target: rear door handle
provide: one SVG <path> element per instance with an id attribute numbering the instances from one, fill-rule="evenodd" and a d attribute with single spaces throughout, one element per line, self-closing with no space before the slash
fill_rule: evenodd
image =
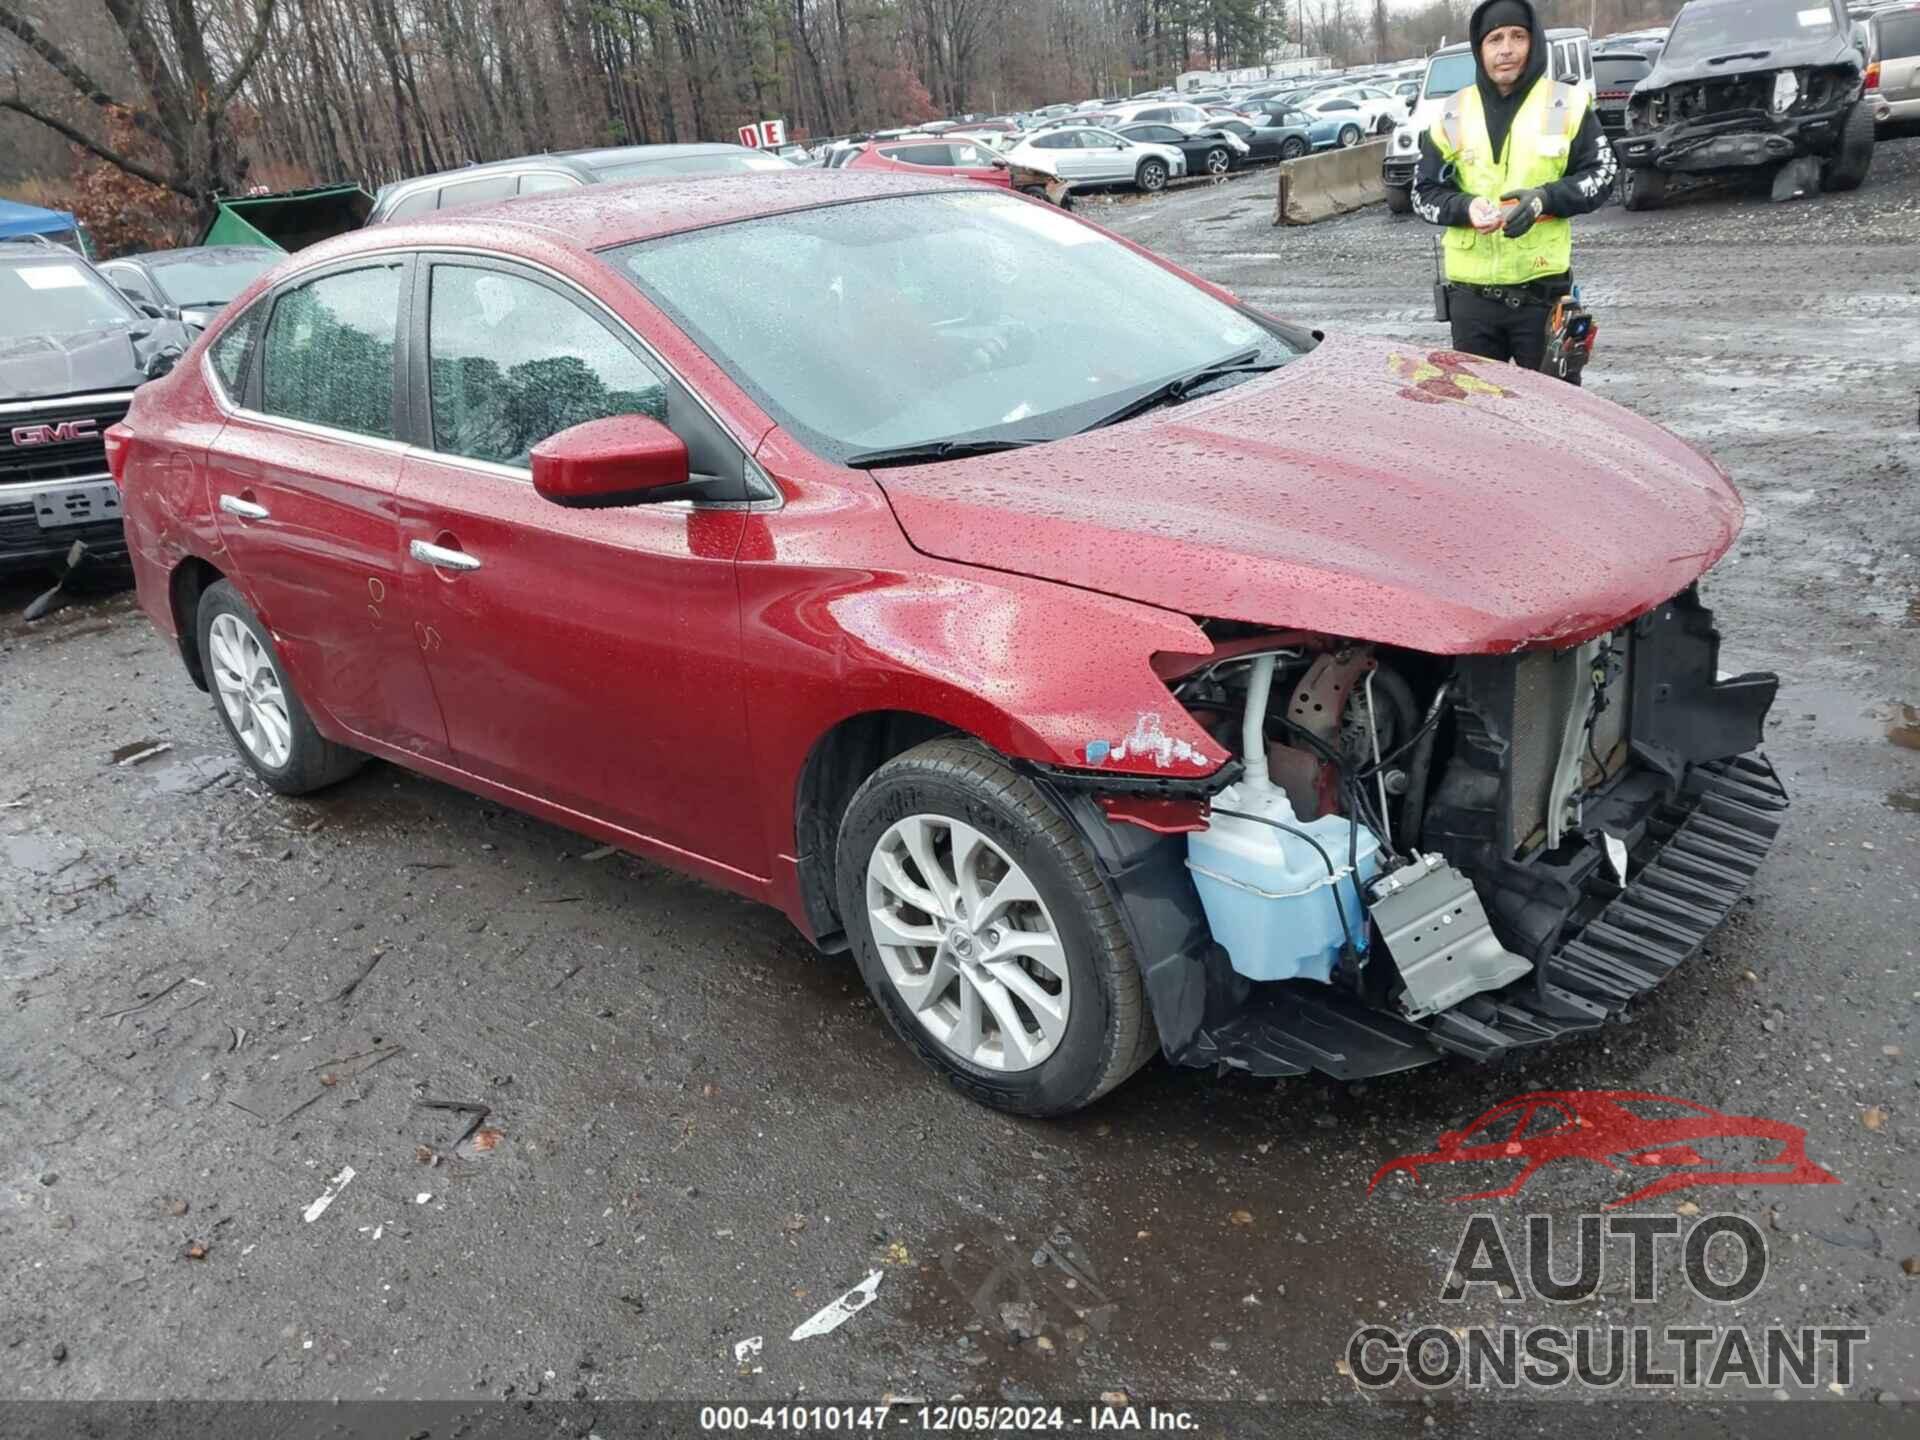
<path id="1" fill-rule="evenodd" d="M 270 513 L 266 507 L 233 495 L 223 494 L 219 495 L 218 504 L 221 511 L 237 517 L 253 520 L 263 520 L 269 518 Z"/>
<path id="2" fill-rule="evenodd" d="M 410 542 L 409 550 L 412 558 L 437 568 L 466 572 L 475 571 L 481 568 L 481 560 L 461 550 L 439 546 L 423 540 L 415 539 Z"/>

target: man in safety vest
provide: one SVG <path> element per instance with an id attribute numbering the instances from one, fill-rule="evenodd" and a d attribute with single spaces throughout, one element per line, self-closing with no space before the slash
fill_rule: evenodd
<path id="1" fill-rule="evenodd" d="M 1455 349 L 1537 370 L 1546 352 L 1548 320 L 1557 300 L 1572 291 L 1570 217 L 1597 210 L 1607 196 L 1616 172 L 1613 152 L 1583 91 L 1549 77 L 1547 45 L 1529 0 L 1486 0 L 1472 13 L 1470 35 L 1477 63 L 1476 81 L 1450 96 L 1434 125 L 1422 137 L 1413 191 L 1414 211 L 1430 223 L 1444 227 L 1445 280 Z"/>

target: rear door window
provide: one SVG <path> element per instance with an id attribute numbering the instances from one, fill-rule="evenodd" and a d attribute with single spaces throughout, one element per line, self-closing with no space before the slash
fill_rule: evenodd
<path id="1" fill-rule="evenodd" d="M 397 264 L 332 273 L 282 293 L 275 303 L 262 352 L 262 410 L 271 415 L 382 438 L 394 437 L 394 368 L 401 272 Z"/>
<path id="2" fill-rule="evenodd" d="M 446 184 L 441 188 L 439 205 L 441 209 L 491 202 L 506 199 L 515 193 L 519 177 L 512 173 L 478 178 Z"/>
<path id="3" fill-rule="evenodd" d="M 519 177 L 518 194 L 525 195 L 580 187 L 581 182 L 574 177 L 555 172 L 534 172 Z"/>
<path id="4" fill-rule="evenodd" d="M 431 212 L 436 208 L 438 191 L 431 187 L 424 187 L 402 198 L 387 212 L 385 219 L 390 222 L 414 218 Z"/>
<path id="5" fill-rule="evenodd" d="M 951 165 L 951 149 L 946 143 L 934 144 L 923 144 L 895 147 L 883 152 L 888 158 L 902 163 L 925 166 L 945 167 Z"/>

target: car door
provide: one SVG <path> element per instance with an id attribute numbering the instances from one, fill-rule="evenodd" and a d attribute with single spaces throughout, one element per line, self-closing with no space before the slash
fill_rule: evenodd
<path id="1" fill-rule="evenodd" d="M 1135 155 L 1119 136 L 1107 131 L 1089 129 L 1078 132 L 1079 152 L 1085 168 L 1084 175 L 1087 180 L 1100 183 L 1132 180 Z"/>
<path id="2" fill-rule="evenodd" d="M 1087 154 L 1079 149 L 1078 137 L 1081 132 L 1074 129 L 1061 129 L 1037 136 L 1031 143 L 1034 149 L 1045 152 L 1044 162 L 1050 164 L 1055 174 L 1062 180 L 1077 181 L 1086 179 Z"/>
<path id="3" fill-rule="evenodd" d="M 302 700 L 356 735 L 410 752 L 443 759 L 447 743 L 402 579 L 393 501 L 402 451 L 405 399 L 396 379 L 402 361 L 399 319 L 409 276 L 403 258 L 358 258 L 292 279 L 258 302 L 215 343 L 214 356 L 229 414 L 206 454 L 207 485 L 229 572 L 277 641 Z"/>
<path id="4" fill-rule="evenodd" d="M 413 440 L 400 476 L 398 508 L 409 583 L 427 629 L 426 659 L 456 765 L 482 779 L 679 851 L 758 877 L 768 872 L 757 810 L 745 801 L 747 740 L 734 557 L 750 504 L 745 455 L 700 403 L 603 307 L 569 282 L 500 259 L 428 254 L 421 258 L 411 321 Z M 589 420 L 638 412 L 664 420 L 687 444 L 694 473 L 711 476 L 712 502 L 670 501 L 603 509 L 565 509 L 533 491 L 528 451 L 541 440 Z"/>

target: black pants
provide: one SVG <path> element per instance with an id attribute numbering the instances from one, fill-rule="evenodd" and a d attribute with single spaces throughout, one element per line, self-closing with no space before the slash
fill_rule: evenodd
<path id="1" fill-rule="evenodd" d="M 1526 369 L 1538 370 L 1544 358 L 1552 306 L 1549 302 L 1511 307 L 1503 301 L 1491 300 L 1471 290 L 1456 286 L 1450 289 L 1448 303 L 1454 349 L 1498 361 L 1511 361 Z"/>

